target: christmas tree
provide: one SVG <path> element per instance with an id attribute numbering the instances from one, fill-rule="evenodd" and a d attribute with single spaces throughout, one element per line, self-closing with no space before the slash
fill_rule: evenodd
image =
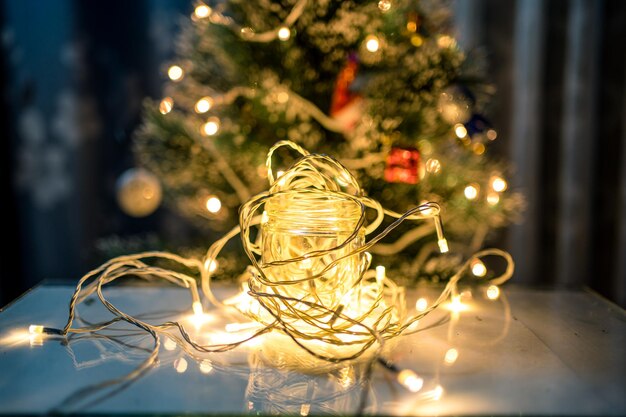
<path id="1" fill-rule="evenodd" d="M 156 175 L 163 185 L 165 202 L 193 223 L 205 237 L 210 230 L 222 232 L 236 224 L 238 206 L 268 187 L 264 163 L 267 149 L 278 140 L 289 139 L 314 152 L 324 152 L 335 157 L 355 174 L 370 196 L 391 209 L 402 212 L 425 201 L 440 202 L 447 233 L 459 257 L 479 248 L 490 231 L 507 225 L 522 211 L 523 196 L 507 189 L 508 165 L 488 158 L 489 144 L 498 136 L 484 115 L 491 92 L 476 61 L 467 57 L 450 34 L 450 4 L 434 1 L 387 0 L 349 1 L 320 0 L 244 1 L 233 0 L 197 5 L 179 41 L 177 58 L 166 70 L 169 78 L 162 101 L 147 101 L 144 123 L 137 135 L 135 150 L 139 164 Z M 437 250 L 431 223 L 400 229 L 388 243 L 375 246 L 373 254 L 389 256 L 381 261 L 410 277 L 442 278 L 459 260 L 453 257 L 430 257 Z M 211 241 L 206 237 L 199 243 L 205 249 Z M 287 167 L 290 155 L 283 155 Z"/>

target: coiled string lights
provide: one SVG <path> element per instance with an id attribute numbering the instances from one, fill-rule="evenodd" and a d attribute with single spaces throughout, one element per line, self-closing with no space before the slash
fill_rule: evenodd
<path id="1" fill-rule="evenodd" d="M 297 367 L 320 370 L 320 364 L 331 365 L 360 358 L 376 361 L 397 374 L 397 380 L 411 391 L 419 391 L 423 381 L 411 369 L 400 370 L 381 356 L 387 341 L 416 331 L 413 325 L 456 293 L 456 285 L 476 260 L 488 256 L 501 256 L 506 262 L 505 272 L 489 281 L 497 286 L 511 277 L 515 265 L 509 254 L 499 249 L 487 249 L 475 254 L 459 268 L 433 303 L 415 314 L 407 315 L 404 306 L 404 289 L 386 276 L 384 267 L 370 268 L 372 257 L 367 251 L 404 221 L 433 219 L 440 251 L 445 254 L 448 250 L 440 216 L 440 206 L 434 202 L 422 204 L 402 214 L 384 209 L 378 202 L 366 196 L 353 175 L 337 161 L 327 155 L 311 154 L 292 141 L 280 141 L 269 150 L 266 163 L 270 188 L 246 202 L 241 208 L 239 225 L 213 244 L 202 260 L 182 257 L 164 252 L 148 252 L 114 258 L 81 278 L 70 300 L 68 321 L 61 330 L 32 324 L 29 332 L 66 336 L 73 333 L 97 333 L 123 320 L 149 333 L 154 341 L 151 353 L 134 371 L 115 382 L 120 382 L 141 375 L 157 360 L 161 334 L 174 341 L 193 358 L 200 353 L 226 352 L 271 331 L 290 338 L 305 354 L 292 354 Z M 205 310 L 200 293 L 217 309 L 225 314 L 237 313 L 246 323 L 234 323 L 230 328 L 254 328 L 237 340 L 214 344 L 202 344 L 195 341 L 179 321 L 152 324 L 123 312 L 104 297 L 103 287 L 124 276 L 132 276 L 151 281 L 161 279 L 188 289 L 191 296 L 191 308 L 196 318 L 201 321 Z M 219 300 L 211 289 L 212 265 L 227 242 L 239 234 L 251 263 L 242 275 L 243 292 L 226 300 Z M 115 317 L 107 322 L 75 328 L 76 307 L 94 293 Z M 274 152 L 285 146 L 302 155 L 297 162 L 277 178 L 272 165 Z M 163 260 L 180 265 L 185 270 L 197 271 L 200 277 L 201 293 L 195 275 L 153 265 L 147 260 Z M 381 225 L 385 216 L 395 219 L 379 233 L 367 240 Z M 373 220 L 368 222 L 368 209 Z"/>

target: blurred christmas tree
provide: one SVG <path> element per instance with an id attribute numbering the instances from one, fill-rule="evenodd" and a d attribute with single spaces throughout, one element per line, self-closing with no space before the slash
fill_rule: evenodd
<path id="1" fill-rule="evenodd" d="M 483 115 L 491 90 L 483 81 L 478 64 L 467 57 L 450 34 L 450 4 L 439 1 L 381 0 L 355 1 L 308 0 L 256 1 L 229 0 L 198 4 L 181 38 L 176 61 L 167 69 L 169 80 L 162 101 L 146 103 L 145 121 L 136 138 L 136 154 L 139 164 L 156 175 L 163 185 L 166 203 L 197 225 L 205 236 L 209 230 L 224 231 L 236 224 L 238 206 L 268 186 L 264 165 L 267 149 L 279 139 L 292 139 L 311 151 L 332 154 L 355 173 L 369 194 L 387 207 L 401 212 L 426 200 L 441 203 L 448 234 L 457 253 L 467 253 L 480 247 L 489 231 L 507 225 L 522 210 L 523 196 L 507 190 L 507 165 L 489 159 L 486 150 L 497 134 Z M 401 271 L 404 276 L 438 278 L 459 261 L 453 257 L 430 257 L 437 249 L 431 224 L 410 225 L 393 236 L 395 243 L 376 246 L 374 254 L 390 256 L 380 261 Z M 207 238 L 196 244 L 204 249 L 211 241 Z"/>

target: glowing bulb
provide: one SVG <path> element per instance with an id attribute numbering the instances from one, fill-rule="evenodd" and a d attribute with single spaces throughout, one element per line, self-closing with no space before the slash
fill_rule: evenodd
<path id="1" fill-rule="evenodd" d="M 192 308 L 195 315 L 200 316 L 204 314 L 203 308 L 201 302 L 197 301 L 194 301 L 192 304 Z"/>
<path id="2" fill-rule="evenodd" d="M 447 239 L 443 238 L 438 240 L 438 244 L 440 251 L 440 253 L 447 253 L 449 250 Z"/>
<path id="3" fill-rule="evenodd" d="M 487 269 L 483 262 L 479 259 L 474 259 L 471 263 L 471 269 L 473 274 L 478 277 L 483 277 L 487 274 Z"/>
<path id="4" fill-rule="evenodd" d="M 44 326 L 40 325 L 30 325 L 28 329 L 29 333 L 32 334 L 43 334 L 44 332 Z"/>
<path id="5" fill-rule="evenodd" d="M 451 365 L 455 363 L 458 358 L 459 354 L 457 349 L 454 348 L 450 348 L 445 354 L 444 358 L 444 362 L 449 365 Z"/>
<path id="6" fill-rule="evenodd" d="M 487 289 L 486 296 L 487 294 L 488 299 L 493 300 L 494 300 L 498 299 L 500 295 L 500 291 L 498 286 L 494 285 L 490 285 Z"/>
<path id="7" fill-rule="evenodd" d="M 280 170 L 278 172 L 277 170 L 276 177 L 278 178 L 282 177 L 284 175 L 284 171 Z"/>
<path id="8" fill-rule="evenodd" d="M 482 155 L 485 151 L 486 149 L 484 144 L 480 143 L 474 143 L 472 148 L 474 153 L 477 155 Z"/>
<path id="9" fill-rule="evenodd" d="M 491 185 L 494 191 L 498 192 L 502 192 L 506 190 L 508 186 L 506 181 L 502 178 L 497 176 L 493 177 L 491 181 Z"/>
<path id="10" fill-rule="evenodd" d="M 269 216 L 267 212 L 268 211 L 263 211 L 261 220 L 261 224 L 264 224 L 268 222 L 269 220 Z"/>
<path id="11" fill-rule="evenodd" d="M 187 360 L 184 358 L 179 358 L 175 360 L 173 364 L 175 369 L 177 373 L 183 373 L 187 371 L 188 365 Z"/>
<path id="12" fill-rule="evenodd" d="M 391 0 L 380 0 L 378 3 L 378 7 L 382 12 L 386 12 L 390 10 L 391 6 Z"/>
<path id="13" fill-rule="evenodd" d="M 496 139 L 497 137 L 497 132 L 493 129 L 489 129 L 486 134 L 487 138 L 492 141 Z"/>
<path id="14" fill-rule="evenodd" d="M 421 36 L 417 34 L 413 34 L 415 35 L 411 36 L 410 41 L 413 46 L 418 47 L 422 46 L 424 41 L 422 37 L 423 36 Z M 409 22 L 412 23 L 414 22 Z"/>
<path id="15" fill-rule="evenodd" d="M 383 266 L 380 265 L 375 268 L 376 274 L 376 279 L 378 284 L 381 285 L 383 282 L 386 276 L 386 270 L 384 266 Z"/>
<path id="16" fill-rule="evenodd" d="M 433 390 L 432 394 L 432 398 L 436 401 L 440 400 L 443 395 L 444 391 L 443 387 L 441 385 L 437 385 L 437 387 Z"/>
<path id="17" fill-rule="evenodd" d="M 300 414 L 300 415 L 304 417 L 308 416 L 309 412 L 310 412 L 311 404 L 307 403 L 301 405 Z"/>
<path id="18" fill-rule="evenodd" d="M 423 386 L 423 379 L 418 376 L 414 371 L 407 369 L 400 371 L 397 377 L 398 382 L 404 386 L 410 391 L 414 393 L 420 391 Z"/>
<path id="19" fill-rule="evenodd" d="M 200 114 L 205 113 L 209 111 L 213 105 L 214 101 L 212 98 L 207 96 L 200 99 L 196 102 L 195 107 L 195 111 Z"/>
<path id="20" fill-rule="evenodd" d="M 454 295 L 451 297 L 451 301 L 446 307 L 451 311 L 457 313 L 464 311 L 468 309 L 468 306 L 461 302 L 461 296 L 457 294 L 458 295 Z"/>
<path id="21" fill-rule="evenodd" d="M 168 70 L 168 74 L 169 78 L 173 81 L 181 81 L 184 76 L 184 72 L 182 68 L 180 66 L 176 65 L 171 65 Z"/>
<path id="22" fill-rule="evenodd" d="M 286 103 L 289 99 L 289 94 L 283 90 L 276 95 L 276 101 L 281 104 L 282 104 Z"/>
<path id="23" fill-rule="evenodd" d="M 208 17 L 211 13 L 211 8 L 204 4 L 200 4 L 195 8 L 194 13 L 196 17 L 201 19 L 204 18 Z"/>
<path id="24" fill-rule="evenodd" d="M 208 259 L 205 260 L 204 267 L 207 270 L 211 273 L 215 272 L 216 271 L 218 267 L 218 263 L 217 260 L 208 258 Z"/>
<path id="25" fill-rule="evenodd" d="M 160 113 L 164 115 L 169 113 L 172 109 L 174 103 L 172 98 L 170 97 L 166 97 L 161 100 L 161 101 L 159 105 L 159 109 Z"/>
<path id="26" fill-rule="evenodd" d="M 207 374 L 211 372 L 212 372 L 213 368 L 212 363 L 210 360 L 206 359 L 204 360 L 202 360 L 199 365 L 199 369 L 203 374 Z"/>
<path id="27" fill-rule="evenodd" d="M 479 186 L 476 184 L 471 184 L 467 186 L 466 186 L 464 190 L 464 194 L 467 199 L 470 200 L 474 200 L 478 195 L 479 190 Z"/>
<path id="28" fill-rule="evenodd" d="M 211 213 L 218 213 L 221 209 L 222 205 L 220 199 L 214 196 L 208 198 L 205 205 L 206 205 L 206 209 Z"/>
<path id="29" fill-rule="evenodd" d="M 168 338 L 165 339 L 164 344 L 164 348 L 169 351 L 171 351 L 175 350 L 177 346 L 176 342 L 172 339 L 168 337 Z"/>
<path id="30" fill-rule="evenodd" d="M 428 306 L 428 302 L 426 298 L 419 298 L 416 302 L 416 310 L 420 312 L 422 312 L 426 310 Z"/>
<path id="31" fill-rule="evenodd" d="M 426 163 L 426 168 L 427 172 L 435 174 L 439 173 L 441 169 L 441 164 L 439 160 L 438 159 L 430 158 Z"/>
<path id="32" fill-rule="evenodd" d="M 278 38 L 282 41 L 286 41 L 290 39 L 291 35 L 291 31 L 288 27 L 284 26 L 281 26 L 277 33 Z"/>
<path id="33" fill-rule="evenodd" d="M 375 36 L 373 35 L 369 35 L 365 40 L 365 47 L 369 52 L 374 53 L 378 51 L 380 47 L 380 43 L 379 39 Z"/>
<path id="34" fill-rule="evenodd" d="M 312 265 L 312 260 L 308 257 L 301 261 L 299 267 L 303 270 L 307 270 L 311 269 Z"/>
<path id="35" fill-rule="evenodd" d="M 452 47 L 456 44 L 455 40 L 451 37 L 447 35 L 442 35 L 437 39 L 437 43 L 440 48 L 448 48 Z"/>
<path id="36" fill-rule="evenodd" d="M 454 126 L 454 131 L 456 135 L 458 138 L 462 138 L 466 137 L 468 132 L 467 131 L 466 127 L 462 124 L 459 123 Z"/>
<path id="37" fill-rule="evenodd" d="M 210 136 L 212 136 L 216 134 L 219 130 L 220 126 L 220 122 L 218 118 L 214 117 L 208 119 L 206 123 L 202 125 L 202 131 L 205 135 Z"/>
<path id="38" fill-rule="evenodd" d="M 488 204 L 493 205 L 495 205 L 499 202 L 500 198 L 498 194 L 496 193 L 489 193 L 487 197 L 487 200 Z"/>

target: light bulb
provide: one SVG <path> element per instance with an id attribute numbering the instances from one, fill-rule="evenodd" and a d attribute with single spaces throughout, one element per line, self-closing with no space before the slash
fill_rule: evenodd
<path id="1" fill-rule="evenodd" d="M 281 26 L 277 33 L 278 38 L 282 41 L 286 41 L 290 39 L 291 35 L 291 31 L 288 27 L 284 26 Z"/>
<path id="2" fill-rule="evenodd" d="M 397 377 L 398 382 L 404 386 L 410 391 L 414 393 L 420 391 L 423 386 L 423 379 L 418 376 L 414 371 L 407 369 L 400 371 Z"/>
<path id="3" fill-rule="evenodd" d="M 428 302 L 426 298 L 419 298 L 416 302 L 416 310 L 420 312 L 422 312 L 426 310 L 428 306 Z"/>
<path id="4" fill-rule="evenodd" d="M 497 137 L 497 132 L 493 129 L 489 129 L 486 134 L 487 138 L 492 141 L 496 139 Z"/>
<path id="5" fill-rule="evenodd" d="M 169 113 L 172 109 L 174 103 L 172 98 L 170 97 L 166 97 L 161 100 L 161 101 L 159 105 L 159 109 L 160 113 L 164 115 Z"/>
<path id="6" fill-rule="evenodd" d="M 219 130 L 220 126 L 220 122 L 218 118 L 214 117 L 208 119 L 206 123 L 202 125 L 202 131 L 205 135 L 210 136 L 212 136 L 216 134 Z"/>
<path id="7" fill-rule="evenodd" d="M 455 133 L 458 138 L 462 138 L 466 137 L 468 132 L 467 131 L 466 127 L 462 124 L 459 123 L 455 125 L 454 128 Z"/>
<path id="8" fill-rule="evenodd" d="M 375 269 L 376 273 L 376 279 L 378 284 L 381 285 L 383 282 L 386 276 L 386 270 L 384 266 L 380 265 L 378 267 L 377 265 Z"/>
<path id="9" fill-rule="evenodd" d="M 494 300 L 498 299 L 500 295 L 500 291 L 498 286 L 494 285 L 490 285 L 487 289 L 486 296 L 487 294 L 488 299 L 493 300 Z"/>
<path id="10" fill-rule="evenodd" d="M 450 348 L 445 354 L 444 358 L 444 362 L 449 365 L 454 364 L 458 358 L 459 354 L 457 349 L 453 348 Z"/>
<path id="11" fill-rule="evenodd" d="M 208 258 L 210 259 L 206 259 L 204 265 L 205 269 L 212 273 L 216 271 L 218 267 L 218 263 L 217 260 Z"/>
<path id="12" fill-rule="evenodd" d="M 212 372 L 213 368 L 212 363 L 209 359 L 204 359 L 206 360 L 202 360 L 199 365 L 199 369 L 203 374 L 207 374 L 211 372 Z"/>
<path id="13" fill-rule="evenodd" d="M 208 198 L 205 205 L 206 205 L 207 210 L 211 213 L 218 213 L 221 209 L 222 205 L 220 199 L 214 196 Z"/>
<path id="14" fill-rule="evenodd" d="M 195 111 L 200 114 L 208 112 L 212 107 L 214 102 L 214 100 L 210 97 L 206 96 L 198 100 L 196 104 L 195 105 Z"/>
<path id="15" fill-rule="evenodd" d="M 192 304 L 192 308 L 194 313 L 196 316 L 200 316 L 204 314 L 203 309 L 201 302 L 197 301 L 194 301 Z"/>
<path id="16" fill-rule="evenodd" d="M 471 269 L 473 274 L 478 277 L 483 277 L 486 275 L 487 271 L 486 267 L 483 262 L 479 259 L 474 259 L 471 263 Z"/>
<path id="17" fill-rule="evenodd" d="M 499 202 L 500 198 L 498 194 L 496 193 L 489 193 L 487 197 L 487 200 L 488 204 L 492 205 L 492 206 L 497 204 Z"/>
<path id="18" fill-rule="evenodd" d="M 479 190 L 479 186 L 476 184 L 471 184 L 467 186 L 466 186 L 464 190 L 464 194 L 467 199 L 470 200 L 474 200 L 478 195 Z"/>
<path id="19" fill-rule="evenodd" d="M 208 17 L 211 13 L 211 8 L 204 4 L 200 4 L 195 8 L 194 13 L 194 15 L 198 18 L 202 19 Z"/>
<path id="20" fill-rule="evenodd" d="M 378 7 L 382 12 L 386 12 L 390 10 L 391 6 L 391 0 L 380 0 L 378 3 Z"/>
<path id="21" fill-rule="evenodd" d="M 497 192 L 502 192 L 506 190 L 508 186 L 506 181 L 502 178 L 498 176 L 494 176 L 491 180 L 491 185 L 493 190 Z"/>
<path id="22" fill-rule="evenodd" d="M 44 326 L 40 325 L 30 325 L 28 329 L 29 333 L 32 334 L 43 334 L 44 332 Z"/>
<path id="23" fill-rule="evenodd" d="M 183 373 L 187 371 L 188 365 L 187 360 L 184 358 L 179 358 L 175 360 L 173 365 L 177 373 Z"/>
<path id="24" fill-rule="evenodd" d="M 447 239 L 443 238 L 442 238 L 438 240 L 438 244 L 440 251 L 440 253 L 447 253 L 449 250 Z"/>
<path id="25" fill-rule="evenodd" d="M 171 351 L 175 350 L 177 346 L 176 342 L 172 339 L 168 337 L 166 337 L 164 343 L 164 348 L 169 351 Z"/>
<path id="26" fill-rule="evenodd" d="M 301 405 L 300 414 L 301 416 L 305 417 L 309 415 L 311 404 L 307 403 Z"/>
<path id="27" fill-rule="evenodd" d="M 436 174 L 440 172 L 441 168 L 441 164 L 439 160 L 438 159 L 430 158 L 426 163 L 426 171 L 430 173 Z"/>
<path id="28" fill-rule="evenodd" d="M 378 51 L 380 47 L 380 42 L 378 38 L 374 35 L 369 35 L 365 40 L 365 46 L 368 51 L 372 53 L 374 53 Z"/>
<path id="29" fill-rule="evenodd" d="M 176 65 L 171 65 L 168 70 L 168 74 L 169 78 L 173 81 L 181 81 L 184 76 L 184 72 L 182 68 L 180 66 Z"/>

